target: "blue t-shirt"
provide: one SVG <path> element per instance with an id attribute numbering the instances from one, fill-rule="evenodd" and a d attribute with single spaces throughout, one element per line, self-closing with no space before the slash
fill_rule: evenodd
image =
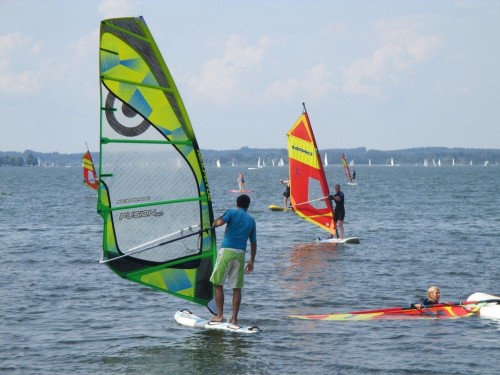
<path id="1" fill-rule="evenodd" d="M 224 238 L 220 247 L 227 248 L 232 248 L 246 250 L 248 238 L 251 243 L 256 243 L 256 224 L 254 219 L 247 213 L 245 209 L 239 208 L 235 209 L 230 209 L 225 212 L 222 217 L 226 224 L 226 228 Z"/>

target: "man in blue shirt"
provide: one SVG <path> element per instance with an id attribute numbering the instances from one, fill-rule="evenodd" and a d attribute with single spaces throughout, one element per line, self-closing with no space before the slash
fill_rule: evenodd
<path id="1" fill-rule="evenodd" d="M 233 288 L 233 298 L 232 302 L 233 308 L 231 323 L 237 325 L 237 317 L 241 301 L 241 291 L 244 281 L 244 273 L 253 271 L 255 258 L 257 249 L 256 230 L 256 225 L 255 221 L 247 212 L 250 202 L 250 197 L 245 194 L 236 197 L 237 208 L 227 210 L 223 215 L 215 220 L 213 224 L 215 227 L 227 224 L 223 240 L 218 254 L 216 263 L 210 280 L 215 286 L 215 297 L 217 309 L 217 315 L 211 319 L 215 322 L 223 322 L 223 316 L 224 294 L 223 285 L 227 278 L 229 288 Z M 248 240 L 250 240 L 251 248 L 250 260 L 245 268 L 245 254 Z"/>

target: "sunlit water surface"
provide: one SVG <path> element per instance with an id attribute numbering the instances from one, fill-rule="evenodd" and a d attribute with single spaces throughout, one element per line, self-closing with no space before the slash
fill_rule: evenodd
<path id="1" fill-rule="evenodd" d="M 500 322 L 475 317 L 455 320 L 429 320 L 346 322 L 305 321 L 288 318 L 290 314 L 322 313 L 405 305 L 423 297 L 428 286 L 436 284 L 441 287 L 443 301 L 459 301 L 476 291 L 500 294 L 500 168 L 496 166 L 424 167 L 357 166 L 358 186 L 348 186 L 340 165 L 326 168 L 330 185 L 341 182 L 346 198 L 346 234 L 360 236 L 361 244 L 348 246 L 320 246 L 313 241 L 321 231 L 289 212 L 271 212 L 267 205 L 281 204 L 283 187 L 278 180 L 287 177 L 287 169 L 276 167 L 249 170 L 245 167 L 207 168 L 216 217 L 235 204 L 236 194 L 227 191 L 238 187 L 236 179 L 240 171 L 244 173 L 252 201 L 249 212 L 258 220 L 258 251 L 254 274 L 247 275 L 240 315 L 240 322 L 259 326 L 263 332 L 249 336 L 184 328 L 176 325 L 172 318 L 176 310 L 186 307 L 201 315 L 208 316 L 204 308 L 119 278 L 105 266 L 99 264 L 102 220 L 96 213 L 96 200 L 91 190 L 83 185 L 80 168 L 0 168 L 0 237 L 1 241 L 0 286 L 0 371 L 16 374 L 60 373 L 103 374 L 113 373 L 170 374 L 497 374 L 500 366 Z M 218 243 L 224 230 L 218 229 Z"/>

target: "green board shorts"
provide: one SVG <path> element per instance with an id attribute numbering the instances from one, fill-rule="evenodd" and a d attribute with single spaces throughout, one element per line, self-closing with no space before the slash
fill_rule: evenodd
<path id="1" fill-rule="evenodd" d="M 227 278 L 228 287 L 233 288 L 242 288 L 244 283 L 245 261 L 245 251 L 240 249 L 226 248 L 221 248 L 218 253 L 217 259 L 214 270 L 209 281 L 216 285 L 224 285 Z"/>

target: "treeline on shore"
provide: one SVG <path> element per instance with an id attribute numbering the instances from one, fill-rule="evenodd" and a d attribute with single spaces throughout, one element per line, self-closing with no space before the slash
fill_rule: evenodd
<path id="1" fill-rule="evenodd" d="M 329 164 L 340 164 L 341 153 L 345 153 L 347 160 L 352 161 L 357 165 L 369 164 L 376 165 L 389 165 L 392 159 L 395 164 L 404 165 L 422 165 L 426 159 L 430 166 L 433 161 L 442 165 L 454 165 L 484 164 L 487 160 L 489 164 L 495 165 L 500 163 L 500 149 L 447 148 L 443 147 L 425 147 L 386 151 L 376 150 L 368 150 L 364 147 L 349 149 L 333 149 L 319 150 L 323 161 L 326 153 Z M 264 149 L 244 147 L 237 150 L 201 150 L 205 166 L 215 166 L 218 159 L 221 166 L 238 165 L 250 166 L 257 165 L 258 158 L 267 165 L 277 164 L 281 158 L 288 165 L 288 150 L 284 148 L 280 149 Z M 10 152 L 0 151 L 0 166 L 80 166 L 83 153 L 69 154 L 62 154 L 57 152 L 43 153 L 30 150 L 22 152 Z M 98 159 L 98 152 L 92 154 L 95 163 Z"/>

